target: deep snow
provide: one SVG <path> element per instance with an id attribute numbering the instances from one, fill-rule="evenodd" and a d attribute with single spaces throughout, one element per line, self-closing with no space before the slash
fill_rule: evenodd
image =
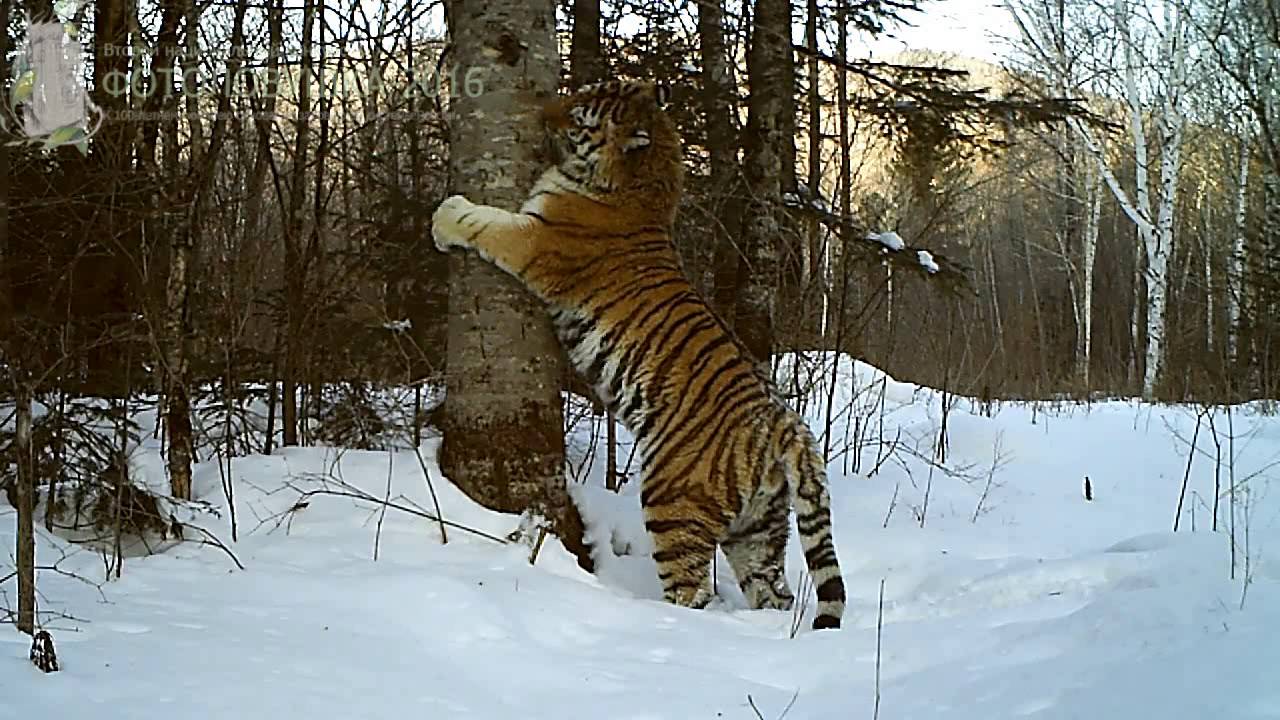
<path id="1" fill-rule="evenodd" d="M 842 365 L 835 396 L 831 480 L 837 546 L 850 596 L 844 630 L 791 634 L 790 613 L 746 610 L 723 561 L 717 567 L 721 599 L 705 612 L 663 604 L 632 480 L 618 496 L 603 490 L 598 458 L 574 488 L 597 543 L 598 576 L 585 575 L 555 540 L 548 540 L 531 567 L 529 544 L 496 542 L 452 529 L 444 546 L 435 523 L 343 497 L 318 496 L 289 516 L 301 490 L 341 480 L 379 497 L 401 495 L 426 509 L 432 503 L 413 450 L 390 453 L 311 448 L 234 459 L 239 542 L 231 543 L 220 473 L 214 462 L 197 466 L 196 492 L 223 512 L 200 522 L 233 547 L 244 572 L 217 549 L 186 542 L 154 557 L 126 559 L 122 579 L 104 582 L 102 557 L 41 533 L 38 561 L 101 583 L 101 587 L 53 572 L 40 572 L 41 609 L 71 617 L 47 617 L 64 669 L 47 677 L 27 663 L 28 638 L 0 625 L 0 718 L 610 718 L 625 719 L 752 718 L 777 718 L 791 702 L 788 719 L 873 717 L 879 590 L 885 580 L 880 665 L 880 718 L 1280 718 L 1280 564 L 1270 560 L 1280 536 L 1280 506 L 1271 490 L 1280 454 L 1280 421 L 1248 406 L 1233 409 L 1234 464 L 1222 457 L 1221 532 L 1209 532 L 1215 453 L 1208 427 L 1201 430 L 1179 533 L 1171 533 L 1173 518 L 1196 409 L 1117 402 L 996 406 L 988 419 L 977 402 L 957 399 L 948 420 L 947 470 L 930 465 L 943 405 L 939 393 L 892 381 L 865 365 Z M 435 439 L 422 447 L 446 519 L 503 537 L 519 520 L 484 511 L 443 480 L 434 463 Z M 1236 526 L 1241 544 L 1248 524 L 1250 585 L 1241 610 L 1245 552 L 1240 546 L 1236 580 L 1229 578 L 1229 470 L 1239 484 Z M 135 466 L 151 484 L 164 482 L 160 458 L 150 439 L 135 455 Z M 0 578 L 13 560 L 12 510 L 0 514 Z M 571 457 L 581 464 L 592 440 L 586 422 L 570 438 Z M 826 386 L 820 382 L 805 413 L 821 433 Z M 844 448 L 865 431 L 859 472 Z M 795 586 L 803 564 L 793 538 L 788 569 Z M 873 476 L 882 437 L 899 443 Z M 1214 424 L 1227 452 L 1227 416 L 1219 409 Z M 802 374 L 821 373 L 828 359 L 815 356 Z M 864 408 L 846 434 L 849 404 Z M 0 604 L 12 605 L 14 583 L 8 580 Z M 1087 474 L 1095 499 L 1082 497 Z"/>

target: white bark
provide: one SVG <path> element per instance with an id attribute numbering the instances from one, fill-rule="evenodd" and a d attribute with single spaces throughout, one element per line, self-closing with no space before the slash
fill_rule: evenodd
<path id="1" fill-rule="evenodd" d="M 1142 302 L 1135 302 L 1132 321 L 1135 343 L 1145 335 L 1147 341 L 1141 391 L 1144 398 L 1151 399 L 1160 380 L 1165 348 L 1166 306 L 1169 280 L 1168 263 L 1174 244 L 1174 212 L 1181 166 L 1181 152 L 1186 118 L 1181 105 L 1190 85 L 1185 71 L 1189 42 L 1184 10 L 1174 5 L 1165 5 L 1161 28 L 1152 27 L 1159 35 L 1158 53 L 1151 64 L 1140 64 L 1138 51 L 1144 38 L 1135 30 L 1135 18 L 1128 0 L 1114 0 L 1113 18 L 1123 58 L 1120 76 L 1122 98 L 1134 152 L 1135 176 L 1132 196 L 1127 192 L 1111 167 L 1106 164 L 1105 151 L 1092 131 L 1080 121 L 1070 123 L 1100 166 L 1103 179 L 1124 212 L 1137 228 L 1141 257 L 1135 287 L 1140 287 L 1145 278 L 1146 292 Z M 1155 96 L 1150 103 L 1143 96 L 1142 79 L 1155 80 Z M 1158 176 L 1153 186 L 1150 175 L 1152 151 L 1159 156 Z M 1148 147 L 1147 112 L 1154 117 L 1154 147 Z M 1138 319 L 1144 304 L 1146 311 L 1146 325 L 1140 329 Z"/>
<path id="2" fill-rule="evenodd" d="M 1245 296 L 1243 277 L 1243 270 L 1246 264 L 1245 223 L 1246 216 L 1250 158 L 1250 145 L 1247 139 L 1242 136 L 1241 141 L 1239 171 L 1234 222 L 1235 231 L 1231 255 L 1228 260 L 1227 314 L 1228 318 L 1227 338 L 1229 359 L 1233 367 L 1237 359 L 1240 330 L 1241 307 Z"/>
<path id="3" fill-rule="evenodd" d="M 1089 390 L 1092 337 L 1092 304 L 1094 265 L 1100 228 L 1101 208 L 1101 174 L 1089 173 L 1086 221 L 1082 240 L 1083 246 L 1083 262 L 1081 287 L 1082 307 L 1080 319 L 1081 346 L 1078 355 L 1078 374 L 1085 390 Z"/>
<path id="4" fill-rule="evenodd" d="M 1212 250 L 1206 238 L 1202 243 L 1203 269 L 1203 285 L 1205 289 L 1206 310 L 1205 317 L 1206 349 L 1211 356 L 1215 346 L 1215 318 L 1217 310 L 1213 286 L 1212 267 Z"/>

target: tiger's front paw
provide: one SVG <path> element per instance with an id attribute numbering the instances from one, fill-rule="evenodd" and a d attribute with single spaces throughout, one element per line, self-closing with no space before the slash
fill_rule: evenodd
<path id="1" fill-rule="evenodd" d="M 461 195 L 455 195 L 446 199 L 439 205 L 432 218 L 432 233 L 435 244 L 438 249 L 445 252 L 454 247 L 467 247 L 469 235 L 464 224 L 466 218 L 476 206 Z"/>

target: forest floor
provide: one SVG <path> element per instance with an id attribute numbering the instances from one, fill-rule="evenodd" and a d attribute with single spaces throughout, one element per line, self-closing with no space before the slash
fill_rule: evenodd
<path id="1" fill-rule="evenodd" d="M 430 510 L 434 505 L 415 451 L 378 452 L 299 447 L 232 461 L 237 538 L 233 543 L 222 474 L 216 461 L 196 466 L 196 494 L 219 512 L 194 519 L 228 545 L 245 570 L 220 549 L 188 540 L 152 557 L 127 557 L 120 579 L 105 580 L 103 555 L 39 531 L 38 564 L 58 566 L 39 573 L 41 619 L 55 639 L 62 671 L 44 676 L 27 661 L 29 638 L 0 625 L 0 719 L 421 718 L 650 720 L 875 718 L 892 718 L 1135 718 L 1189 719 L 1280 718 L 1280 420 L 1247 405 L 1219 411 L 1198 432 L 1178 533 L 1171 532 L 1199 409 L 1128 402 L 1003 404 L 986 417 L 975 402 L 951 399 L 945 462 L 933 462 L 944 402 L 939 393 L 886 379 L 865 365 L 843 366 L 835 389 L 831 477 L 836 544 L 850 598 L 843 630 L 793 633 L 791 612 L 747 610 L 724 561 L 717 563 L 719 597 L 708 611 L 693 611 L 664 604 L 640 519 L 637 481 L 616 495 L 603 489 L 597 460 L 574 488 L 597 544 L 598 575 L 586 575 L 555 539 L 545 541 L 531 566 L 529 542 L 501 543 L 451 526 L 445 545 L 435 522 L 347 496 L 357 491 Z M 480 509 L 441 477 L 432 438 L 421 447 L 445 519 L 504 539 L 519 520 Z M 149 482 L 164 484 L 161 460 L 150 434 L 134 456 L 135 469 Z M 0 511 L 0 578 L 13 563 L 13 513 Z M 571 455 L 581 471 L 593 440 L 585 427 L 571 436 Z M 788 558 L 793 587 L 799 585 L 801 555 L 794 536 Z M 1220 493 L 1218 531 L 1211 530 L 1216 471 Z M 827 425 L 820 403 L 808 412 L 818 433 Z M 0 606 L 13 604 L 14 581 L 0 585 Z M 843 450 L 861 439 L 858 468 Z M 1233 522 L 1237 541 L 1234 580 L 1230 537 Z"/>

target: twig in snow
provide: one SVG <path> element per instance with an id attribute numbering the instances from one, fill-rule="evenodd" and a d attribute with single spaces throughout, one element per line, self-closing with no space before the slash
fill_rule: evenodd
<path id="1" fill-rule="evenodd" d="M 547 527 L 539 527 L 539 532 L 532 549 L 529 561 L 531 566 L 535 565 L 542 546 L 547 535 Z"/>
<path id="2" fill-rule="evenodd" d="M 386 480 L 386 487 L 384 497 L 381 506 L 376 527 L 373 560 L 376 562 L 379 556 L 381 533 L 390 497 L 391 488 L 393 473 L 394 451 L 388 451 L 388 470 Z"/>
<path id="3" fill-rule="evenodd" d="M 797 635 L 801 625 L 803 616 L 807 609 L 809 592 L 814 589 L 814 582 L 807 570 L 802 569 L 799 581 L 799 588 L 792 605 L 792 613 L 789 637 L 794 639 Z"/>
<path id="4" fill-rule="evenodd" d="M 1214 466 L 1214 499 L 1212 509 L 1211 531 L 1218 532 L 1219 505 L 1222 493 L 1221 486 L 1222 452 L 1221 442 L 1217 433 L 1213 414 L 1209 414 L 1208 418 L 1210 433 L 1215 447 Z"/>
<path id="5" fill-rule="evenodd" d="M 1183 479 L 1178 497 L 1173 526 L 1173 533 L 1178 531 L 1190 474 L 1196 450 L 1199 431 L 1205 415 L 1211 411 L 1211 407 L 1203 407 L 1197 413 L 1195 426 L 1191 440 Z"/>
<path id="6" fill-rule="evenodd" d="M 983 509 L 985 503 L 995 485 L 994 478 L 998 470 L 1004 465 L 1001 449 L 1003 431 L 996 436 L 993 448 L 992 463 L 988 470 L 983 490 L 971 518 L 971 523 L 975 524 Z"/>
<path id="7" fill-rule="evenodd" d="M 896 508 L 897 500 L 900 488 L 900 481 L 895 482 L 893 494 L 890 501 L 882 527 L 886 529 L 889 523 L 894 510 Z"/>
<path id="8" fill-rule="evenodd" d="M 1239 610 L 1243 611 L 1245 604 L 1248 590 L 1253 580 L 1253 569 L 1251 561 L 1250 542 L 1250 528 L 1253 509 L 1251 488 L 1245 487 L 1242 492 L 1243 498 L 1242 512 L 1244 520 L 1243 529 L 1243 556 L 1244 566 L 1243 571 L 1244 575 L 1239 606 Z"/>
<path id="9" fill-rule="evenodd" d="M 777 717 L 776 720 L 782 720 L 788 713 L 798 698 L 799 690 L 797 689 L 788 703 Z M 748 703 L 758 720 L 765 720 L 764 716 L 756 705 L 752 697 L 749 693 L 747 696 Z"/>
<path id="10" fill-rule="evenodd" d="M 295 511 L 306 507 L 313 496 L 324 496 L 343 497 L 376 504 L 383 504 L 383 500 L 344 482 L 338 481 L 339 488 L 324 487 L 307 490 L 301 489 L 290 483 L 286 483 L 287 487 L 299 493 L 298 501 L 282 515 L 290 516 Z M 446 525 L 458 530 L 503 544 L 508 544 L 507 540 L 461 524 L 443 519 L 424 510 L 402 496 L 402 494 L 384 503 L 390 508 Z"/>
<path id="11" fill-rule="evenodd" d="M 210 545 L 218 548 L 228 555 L 237 567 L 241 570 L 245 570 L 245 566 L 241 563 L 233 552 L 218 538 L 207 530 L 197 525 L 178 522 L 182 527 L 197 530 L 206 537 L 198 543 L 204 545 Z"/>
<path id="12" fill-rule="evenodd" d="M 930 464 L 926 484 L 922 506 L 919 512 L 919 527 L 924 528 L 926 523 L 927 513 L 931 492 L 932 480 L 934 472 L 934 466 Z"/>
<path id="13" fill-rule="evenodd" d="M 873 720 L 878 720 L 881 699 L 880 688 L 882 645 L 882 636 L 885 580 L 883 577 L 880 583 L 877 620 L 875 668 L 874 691 Z"/>
<path id="14" fill-rule="evenodd" d="M 414 445 L 414 453 L 417 458 L 421 468 L 430 493 L 440 531 L 442 544 L 447 544 L 448 542 L 446 529 L 444 521 L 439 518 L 443 517 L 429 469 L 422 456 L 419 447 Z"/>

